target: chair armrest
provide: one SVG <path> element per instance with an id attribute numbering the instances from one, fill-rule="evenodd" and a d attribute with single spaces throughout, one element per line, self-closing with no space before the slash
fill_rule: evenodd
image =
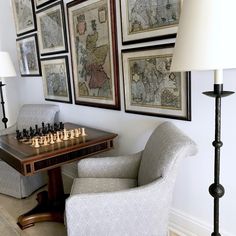
<path id="1" fill-rule="evenodd" d="M 130 178 L 137 179 L 142 152 L 138 152 L 138 153 L 126 156 L 108 157 L 87 158 L 82 160 L 78 162 L 78 177 L 81 178 Z"/>
<path id="2" fill-rule="evenodd" d="M 2 135 L 11 134 L 16 132 L 16 124 L 13 125 L 5 129 L 1 130 L 0 131 L 0 137 Z"/>
<path id="3" fill-rule="evenodd" d="M 162 235 L 167 235 L 168 216 L 171 199 L 171 194 L 162 178 L 161 178 L 147 185 L 127 190 L 107 193 L 82 194 L 74 195 L 68 198 L 66 202 L 66 221 L 68 236 L 87 235 Z M 172 185 L 171 181 L 168 183 Z"/>

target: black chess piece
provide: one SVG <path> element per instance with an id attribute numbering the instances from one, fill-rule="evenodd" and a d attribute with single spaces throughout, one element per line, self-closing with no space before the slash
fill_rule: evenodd
<path id="1" fill-rule="evenodd" d="M 54 123 L 54 132 L 55 132 L 59 131 L 59 127 L 57 123 Z"/>
<path id="2" fill-rule="evenodd" d="M 62 122 L 59 123 L 59 128 L 60 130 L 64 130 L 64 123 Z"/>
<path id="3" fill-rule="evenodd" d="M 48 123 L 47 126 L 47 133 L 50 133 L 51 131 L 50 123 Z"/>
<path id="4" fill-rule="evenodd" d="M 16 138 L 18 141 L 21 137 L 21 134 L 19 130 L 16 130 Z"/>
<path id="5" fill-rule="evenodd" d="M 39 135 L 39 131 L 37 123 L 35 126 L 35 135 Z"/>
<path id="6" fill-rule="evenodd" d="M 31 138 L 34 137 L 34 131 L 32 127 L 29 128 L 30 136 Z"/>
<path id="7" fill-rule="evenodd" d="M 27 138 L 27 130 L 25 129 L 23 129 L 23 138 Z"/>

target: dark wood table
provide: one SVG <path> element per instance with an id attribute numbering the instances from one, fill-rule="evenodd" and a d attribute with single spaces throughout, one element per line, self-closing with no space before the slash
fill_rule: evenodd
<path id="1" fill-rule="evenodd" d="M 0 155 L 2 159 L 22 174 L 26 176 L 32 175 L 40 171 L 47 171 L 49 179 L 48 184 L 48 191 L 42 191 L 37 196 L 38 205 L 28 212 L 18 217 L 18 224 L 23 229 L 33 226 L 35 222 L 50 221 L 64 222 L 64 216 L 65 200 L 68 195 L 64 194 L 64 191 L 61 172 L 61 165 L 75 161 L 77 161 L 81 159 L 95 154 L 109 150 L 113 147 L 113 141 L 117 134 L 111 133 L 96 129 L 85 127 L 86 136 L 65 141 L 36 148 L 30 146 L 30 145 L 19 142 L 15 137 L 17 135 L 13 134 L 0 136 Z M 83 126 L 70 123 L 65 123 L 65 129 L 74 129 Z"/>

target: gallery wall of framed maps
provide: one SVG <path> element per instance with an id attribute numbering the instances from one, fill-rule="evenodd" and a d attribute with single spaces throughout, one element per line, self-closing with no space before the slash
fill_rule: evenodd
<path id="1" fill-rule="evenodd" d="M 191 108 L 190 73 L 180 73 L 170 72 L 170 67 L 173 51 L 173 44 L 167 43 L 169 39 L 175 39 L 181 12 L 182 0 L 72 0 L 11 0 L 15 24 L 17 52 L 20 71 L 22 77 L 34 76 L 41 76 L 45 100 L 59 102 L 117 110 L 121 109 L 121 101 L 123 101 L 125 112 L 146 115 L 185 120 L 191 120 Z"/>

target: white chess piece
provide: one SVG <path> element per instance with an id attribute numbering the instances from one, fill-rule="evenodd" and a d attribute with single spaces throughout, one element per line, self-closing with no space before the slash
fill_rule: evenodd
<path id="1" fill-rule="evenodd" d="M 64 129 L 64 136 L 63 140 L 65 141 L 68 140 L 68 134 L 66 129 Z"/>
<path id="2" fill-rule="evenodd" d="M 35 144 L 35 138 L 32 138 L 32 142 L 31 146 L 34 146 Z"/>
<path id="3" fill-rule="evenodd" d="M 74 139 L 75 135 L 75 131 L 73 130 L 71 130 L 70 133 L 70 139 Z"/>
<path id="4" fill-rule="evenodd" d="M 34 146 L 35 148 L 39 148 L 40 147 L 39 143 L 39 139 L 37 137 L 35 140 L 35 145 Z"/>
<path id="5" fill-rule="evenodd" d="M 82 134 L 80 135 L 85 136 L 86 136 L 85 128 L 82 128 Z"/>
<path id="6" fill-rule="evenodd" d="M 58 130 L 56 135 L 57 135 L 56 143 L 57 141 L 57 143 L 61 142 L 60 136 L 60 132 Z"/>
<path id="7" fill-rule="evenodd" d="M 47 138 L 47 136 L 44 136 L 44 141 L 43 145 L 46 146 L 48 145 Z"/>
<path id="8" fill-rule="evenodd" d="M 54 144 L 54 138 L 52 134 L 50 136 L 50 144 Z"/>
<path id="9" fill-rule="evenodd" d="M 77 129 L 74 130 L 75 134 L 75 137 L 78 138 L 80 134 L 79 135 L 79 130 Z"/>
<path id="10" fill-rule="evenodd" d="M 41 146 L 43 143 L 43 137 L 41 135 L 39 143 Z"/>

